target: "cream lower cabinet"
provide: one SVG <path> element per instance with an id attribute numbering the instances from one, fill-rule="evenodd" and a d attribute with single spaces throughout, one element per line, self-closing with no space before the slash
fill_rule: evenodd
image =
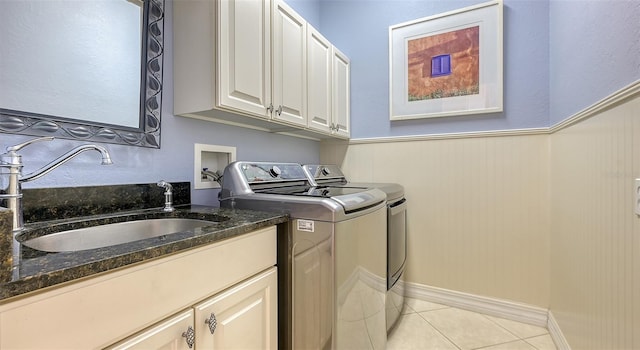
<path id="1" fill-rule="evenodd" d="M 193 327 L 194 319 L 192 310 L 188 310 L 166 320 L 144 332 L 115 346 L 106 348 L 110 350 L 133 349 L 160 349 L 183 350 L 187 350 L 193 347 L 193 344 L 190 345 L 186 340 L 190 326 L 194 340 L 195 338 L 195 332 L 193 332 Z"/>
<path id="2" fill-rule="evenodd" d="M 31 295 L 0 303 L 0 349 L 102 349 L 106 347 L 125 348 L 182 349 L 187 344 L 182 336 L 190 326 L 201 349 L 209 348 L 212 341 L 224 347 L 250 347 L 248 343 L 256 345 L 259 349 L 275 348 L 277 342 L 276 227 L 269 227 L 188 251 L 110 272 Z M 217 316 L 217 329 L 212 338 L 205 322 L 212 312 Z M 211 302 L 211 309 L 201 306 Z"/>
<path id="3" fill-rule="evenodd" d="M 139 349 L 231 349 L 231 348 L 260 350 L 265 349 L 277 349 L 277 273 L 275 267 L 199 304 L 166 320 L 162 321 L 146 330 L 107 349 L 112 350 Z"/>
<path id="4" fill-rule="evenodd" d="M 196 323 L 196 349 L 256 349 L 277 349 L 277 276 L 275 268 L 199 304 L 194 307 Z"/>

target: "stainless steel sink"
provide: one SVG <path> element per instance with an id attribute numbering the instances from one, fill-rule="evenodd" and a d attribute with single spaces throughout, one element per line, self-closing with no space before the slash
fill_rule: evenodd
<path id="1" fill-rule="evenodd" d="M 215 224 L 214 222 L 196 219 L 180 218 L 161 218 L 114 223 L 64 231 L 50 234 L 27 240 L 21 243 L 30 248 L 46 252 L 66 252 L 93 249 L 141 240 L 194 229 Z"/>

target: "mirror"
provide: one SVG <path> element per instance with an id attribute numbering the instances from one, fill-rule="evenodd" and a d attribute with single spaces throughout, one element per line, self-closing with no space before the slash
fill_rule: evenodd
<path id="1" fill-rule="evenodd" d="M 104 0 L 86 1 L 64 0 L 40 1 L 0 1 L 0 132 L 40 136 L 45 136 L 156 148 L 160 148 L 160 133 L 163 61 L 164 0 Z"/>

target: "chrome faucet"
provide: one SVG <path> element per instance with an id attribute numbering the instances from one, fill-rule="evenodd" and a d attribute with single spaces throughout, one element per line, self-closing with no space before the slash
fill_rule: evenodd
<path id="1" fill-rule="evenodd" d="M 175 210 L 172 205 L 172 189 L 173 189 L 171 184 L 163 180 L 161 180 L 157 182 L 157 186 L 159 187 L 163 187 L 165 190 L 164 194 L 165 198 L 165 205 L 163 209 L 163 211 L 167 212 L 171 212 Z"/>
<path id="2" fill-rule="evenodd" d="M 108 152 L 104 147 L 91 144 L 83 145 L 77 147 L 62 155 L 35 172 L 24 175 L 22 173 L 23 164 L 21 155 L 17 153 L 23 148 L 36 142 L 45 141 L 51 141 L 55 137 L 42 137 L 27 141 L 18 145 L 12 146 L 6 148 L 7 152 L 0 155 L 0 175 L 9 181 L 5 184 L 0 180 L 0 205 L 12 210 L 13 214 L 12 224 L 14 243 L 14 263 L 18 260 L 16 259 L 19 248 L 15 241 L 15 235 L 24 229 L 21 183 L 25 182 L 32 181 L 42 177 L 79 154 L 86 151 L 93 150 L 100 152 L 102 156 L 102 165 L 108 165 L 113 163 Z"/>

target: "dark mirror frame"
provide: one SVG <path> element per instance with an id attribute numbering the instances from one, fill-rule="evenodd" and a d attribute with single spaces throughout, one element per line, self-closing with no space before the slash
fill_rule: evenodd
<path id="1" fill-rule="evenodd" d="M 164 34 L 164 0 L 144 0 L 143 11 L 143 28 L 141 41 L 142 45 L 140 104 L 140 113 L 139 127 L 135 128 L 102 123 L 89 122 L 57 116 L 46 115 L 0 108 L 0 132 L 7 133 L 40 136 L 52 136 L 60 138 L 100 142 L 154 148 L 160 148 L 160 137 L 163 72 Z"/>

